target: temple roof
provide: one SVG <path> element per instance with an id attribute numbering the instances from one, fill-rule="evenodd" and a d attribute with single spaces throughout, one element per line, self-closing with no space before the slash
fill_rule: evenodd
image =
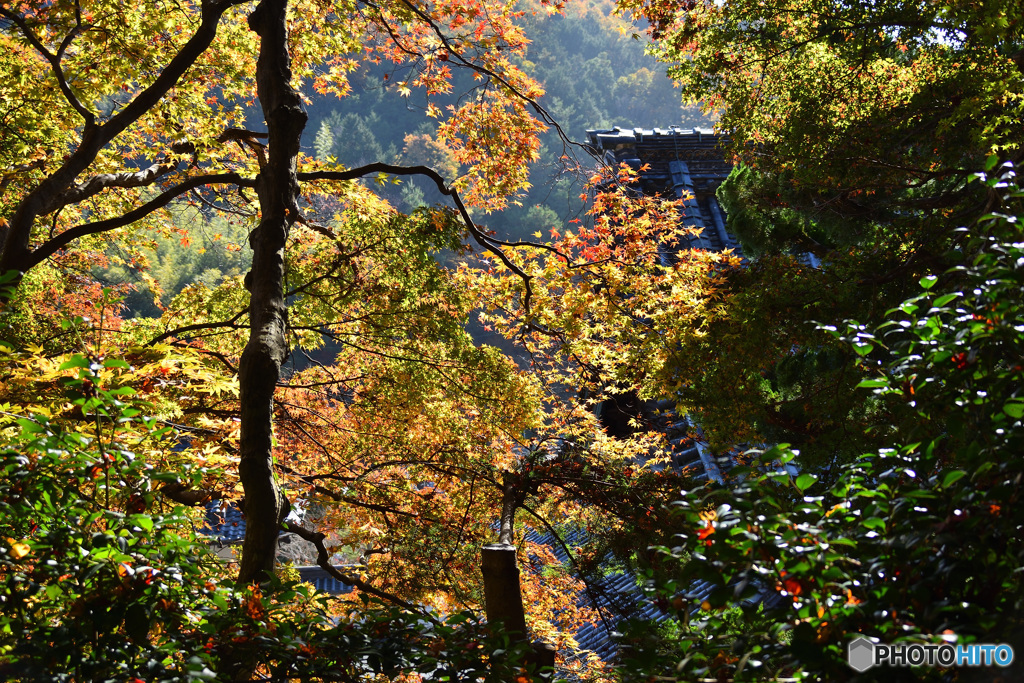
<path id="1" fill-rule="evenodd" d="M 726 230 L 725 215 L 717 200 L 715 192 L 733 169 L 724 146 L 728 137 L 707 129 L 681 129 L 673 127 L 668 129 L 587 130 L 590 149 L 605 163 L 612 165 L 625 163 L 639 172 L 639 191 L 648 196 L 658 196 L 683 200 L 684 223 L 702 230 L 701 234 L 690 239 L 688 247 L 716 251 L 732 250 L 741 255 L 740 243 Z"/>

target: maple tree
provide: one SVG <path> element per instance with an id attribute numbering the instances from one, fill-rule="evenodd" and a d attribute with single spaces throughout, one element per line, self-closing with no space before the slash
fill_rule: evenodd
<path id="1" fill-rule="evenodd" d="M 516 65 L 526 43 L 508 4 L 370 3 L 350 7 L 272 0 L 253 4 L 229 1 L 180 4 L 167 13 L 104 3 L 5 3 L 0 9 L 5 66 L 17 78 L 4 84 L 3 194 L 0 198 L 0 270 L 15 273 L 16 292 L 0 313 L 13 329 L 2 396 L 12 415 L 59 433 L 74 432 L 83 417 L 103 428 L 114 413 L 85 396 L 82 410 L 67 406 L 67 381 L 93 389 L 117 376 L 113 396 L 127 395 L 128 377 L 154 419 L 180 426 L 182 451 L 165 442 L 144 460 L 163 474 L 137 482 L 146 504 L 160 497 L 190 505 L 240 493 L 247 523 L 237 579 L 241 585 L 267 582 L 273 573 L 281 525 L 316 545 L 321 566 L 368 594 L 421 615 L 430 606 L 449 614 L 481 603 L 476 548 L 502 519 L 501 540 L 522 540 L 524 513 L 534 529 L 618 531 L 622 519 L 634 519 L 650 535 L 660 514 L 644 496 L 668 497 L 679 481 L 671 474 L 656 475 L 635 462 L 654 446 L 654 437 L 623 444 L 603 436 L 587 406 L 558 396 L 560 376 L 523 373 L 494 349 L 476 347 L 464 329 L 467 316 L 487 292 L 438 266 L 438 251 L 460 252 L 470 237 L 519 280 L 501 285 L 529 311 L 532 300 L 552 301 L 550 285 L 527 273 L 517 245 L 503 244 L 478 227 L 469 214 L 501 207 L 527 186 L 526 172 L 548 115 L 536 100 L 541 91 Z M 347 73 L 364 58 L 409 65 L 414 75 L 398 87 L 436 96 L 449 93 L 456 66 L 474 73 L 473 96 L 425 112 L 439 121 L 436 141 L 409 140 L 463 175 L 447 179 L 431 168 L 375 162 L 353 169 L 302 154 L 303 88 L 344 96 Z M 160 318 L 121 319 L 115 293 L 93 284 L 87 270 L 112 258 L 144 278 L 148 244 L 173 238 L 187 250 L 193 233 L 178 224 L 185 200 L 209 222 L 233 219 L 248 230 L 252 270 L 193 283 L 162 305 Z M 519 542 L 531 574 L 523 580 L 532 630 L 571 647 L 571 627 L 596 616 L 574 600 L 585 587 L 572 575 L 544 570 L 555 559 L 549 547 Z M 387 175 L 424 177 L 454 205 L 401 215 L 357 180 Z M 105 624 L 119 635 L 142 637 L 164 628 L 135 618 L 152 614 L 156 593 L 144 591 L 131 619 L 117 612 Z M 242 671 L 254 669 L 249 644 L 269 636 L 255 627 L 214 653 Z M 326 509 L 323 531 L 285 521 L 290 501 Z M 317 351 L 329 339 L 337 356 L 294 373 L 284 368 L 290 354 Z M 340 572 L 330 555 L 348 545 L 364 552 L 363 571 Z M 16 553 L 49 551 L 28 526 L 11 532 Z M 140 503 L 131 497 L 104 502 L 103 520 Z M 231 599 L 258 622 L 261 611 L 241 587 Z M 5 421 L 5 439 L 28 439 L 39 430 Z M 248 130 L 246 115 L 258 103 L 267 130 Z M 597 572 L 600 551 L 570 553 Z M 294 661 L 294 644 L 285 643 L 280 657 Z M 80 506 L 93 503 L 87 480 Z M 99 376 L 66 377 L 80 367 Z M 570 281 L 554 269 L 542 279 Z M 81 452 L 87 473 L 96 454 Z"/>
<path id="2" fill-rule="evenodd" d="M 42 90 L 60 97 L 33 115 L 42 121 L 8 117 L 11 135 L 6 136 L 5 212 L 0 269 L 26 272 L 76 242 L 86 242 L 128 225 L 135 230 L 160 219 L 159 210 L 175 198 L 200 188 L 256 189 L 261 220 L 249 239 L 255 251 L 249 280 L 251 340 L 240 361 L 242 423 L 240 471 L 249 503 L 249 533 L 240 576 L 251 581 L 272 567 L 277 525 L 284 509 L 270 468 L 272 397 L 286 353 L 283 251 L 291 226 L 303 216 L 298 176 L 300 136 L 305 122 L 301 98 L 291 81 L 293 68 L 317 90 L 343 93 L 353 52 L 376 48 L 384 58 L 411 61 L 421 67 L 413 86 L 444 93 L 451 70 L 438 48 L 490 81 L 475 100 L 452 108 L 440 131 L 470 171 L 459 183 L 470 201 L 500 203 L 525 182 L 520 161 L 531 157 L 538 124 L 525 111 L 525 102 L 540 93 L 496 46 L 506 45 L 510 56 L 523 43 L 506 7 L 482 14 L 440 5 L 429 12 L 410 4 L 354 8 L 350 14 L 327 13 L 315 5 L 261 4 L 255 11 L 236 2 L 186 4 L 167 17 L 157 11 L 137 20 L 113 6 L 7 4 L 2 10 L 12 70 L 29 90 L 18 93 L 22 102 Z M 268 126 L 266 134 L 243 130 L 240 103 L 257 94 Z M 340 181 L 387 169 L 334 170 L 303 169 L 312 182 Z M 215 194 L 206 200 L 219 209 L 227 208 Z M 332 62 L 329 71 L 314 71 L 326 58 Z"/>
<path id="3" fill-rule="evenodd" d="M 192 680 L 245 675 L 252 671 L 307 680 L 347 680 L 361 675 L 453 672 L 503 681 L 522 669 L 515 645 L 459 605 L 437 618 L 397 598 L 398 607 L 378 603 L 345 605 L 301 586 L 265 582 L 258 588 L 237 584 L 201 534 L 204 509 L 191 506 L 230 494 L 238 479 L 231 443 L 237 443 L 237 381 L 193 348 L 156 343 L 138 347 L 116 319 L 116 299 L 106 299 L 109 309 L 93 322 L 79 318 L 62 324 L 72 350 L 48 351 L 37 345 L 0 344 L 3 383 L 0 398 L 0 461 L 4 470 L 3 503 L 0 600 L 5 606 L 0 635 L 0 669 L 8 675 L 76 680 L 129 674 L 142 679 Z M 354 579 L 367 595 L 381 594 L 373 585 Z M 497 650 L 508 651 L 505 658 L 490 655 Z M 297 456 L 288 465 L 306 464 Z"/>
<path id="4" fill-rule="evenodd" d="M 249 680 L 248 673 L 258 668 L 261 675 L 298 680 L 357 680 L 365 676 L 400 676 L 414 672 L 430 677 L 463 675 L 493 682 L 523 673 L 515 650 L 468 612 L 451 613 L 447 620 L 379 605 L 373 610 L 350 610 L 293 582 L 238 587 L 197 529 L 201 523 L 192 509 L 169 501 L 167 487 L 206 486 L 219 467 L 181 453 L 168 461 L 181 434 L 161 419 L 148 415 L 154 404 L 130 385 L 157 376 L 194 380 L 197 372 L 163 373 L 181 361 L 166 349 L 133 366 L 119 357 L 96 358 L 98 337 L 83 340 L 84 351 L 53 355 L 0 346 L 6 389 L 16 396 L 28 385 L 37 391 L 29 406 L 4 405 L 0 418 L 3 516 L 0 520 L 0 592 L 0 672 L 10 680 Z M 509 653 L 504 657 L 490 655 L 503 646 Z"/>
<path id="5" fill-rule="evenodd" d="M 517 250 L 510 255 L 534 283 L 529 301 L 519 297 L 513 271 L 493 262 L 489 270 L 462 268 L 465 278 L 476 278 L 475 286 L 487 292 L 488 307 L 479 319 L 527 342 L 528 349 L 550 359 L 553 376 L 564 376 L 568 385 L 591 392 L 591 405 L 612 394 L 638 388 L 659 372 L 676 341 L 665 334 L 666 329 L 686 330 L 712 312 L 716 297 L 712 278 L 717 269 L 738 263 L 731 255 L 680 248 L 677 259 L 668 259 L 665 254 L 698 229 L 682 224 L 679 203 L 652 197 L 636 197 L 631 187 L 636 181 L 636 172 L 624 165 L 620 168 L 594 175 L 591 184 L 600 188 L 590 206 L 590 219 L 560 233 L 552 228 L 550 244 Z M 560 360 L 569 362 L 562 370 L 557 367 Z"/>
<path id="6" fill-rule="evenodd" d="M 590 0 L 571 0 L 557 13 L 538 2 L 520 2 L 518 22 L 531 41 L 519 63 L 524 71 L 544 87 L 543 104 L 565 132 L 574 139 L 587 129 L 621 125 L 664 126 L 670 124 L 711 126 L 696 107 L 682 107 L 669 79 L 658 68 L 654 58 L 644 53 L 645 40 L 636 40 L 631 22 L 613 13 L 613 3 Z M 468 74 L 456 75 L 451 94 L 427 100 L 421 92 L 401 93 L 399 84 L 408 77 L 401 65 L 388 61 L 377 64 L 364 64 L 350 75 L 351 91 L 344 99 L 315 101 L 310 108 L 309 133 L 316 132 L 314 146 L 321 158 L 332 155 L 348 164 L 361 158 L 390 161 L 407 148 L 407 135 L 426 136 L 434 129 L 422 116 L 430 103 L 442 110 L 473 85 Z M 582 215 L 584 204 L 576 199 L 583 182 L 560 156 L 573 153 L 558 130 L 552 127 L 540 135 L 539 158 L 531 164 L 531 187 L 502 210 L 474 217 L 507 240 L 528 239 L 533 232 L 561 226 L 569 219 Z M 405 212 L 442 200 L 429 183 L 410 177 L 398 187 L 380 190 Z M 438 170 L 452 163 L 451 154 L 435 139 L 436 150 L 428 151 L 419 146 L 401 155 L 401 164 L 421 163 L 415 159 L 436 159 L 440 165 L 426 164 Z"/>

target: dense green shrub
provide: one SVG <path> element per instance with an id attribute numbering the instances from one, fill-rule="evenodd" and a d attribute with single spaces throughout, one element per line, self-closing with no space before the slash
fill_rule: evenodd
<path id="1" fill-rule="evenodd" d="M 848 343 L 872 376 L 858 387 L 878 400 L 902 402 L 911 408 L 904 423 L 891 426 L 892 446 L 840 466 L 830 488 L 816 482 L 826 478 L 795 468 L 799 455 L 784 444 L 754 455 L 751 467 L 735 472 L 731 485 L 687 491 L 677 506 L 688 531 L 674 548 L 661 548 L 655 593 L 681 626 L 670 640 L 637 643 L 625 668 L 631 675 L 722 676 L 743 680 L 797 674 L 812 680 L 848 680 L 857 675 L 846 663 L 846 644 L 857 634 L 892 642 L 1008 643 L 1024 653 L 1024 586 L 1020 574 L 1024 561 L 1022 492 L 1024 439 L 1024 246 L 1020 223 L 1022 194 L 1009 165 L 988 186 L 1003 195 L 1003 211 L 987 215 L 961 237 L 958 267 L 945 274 L 920 280 L 924 291 L 891 311 L 877 331 L 854 322 L 829 332 Z M 994 673 L 921 667 L 866 672 L 865 678 L 940 680 Z M 781 593 L 785 600 L 754 620 L 756 606 L 746 600 L 764 591 Z M 700 608 L 686 600 L 688 587 L 698 578 L 717 586 Z M 736 609 L 751 619 L 738 623 Z M 1018 671 L 1000 671 L 1010 681 Z"/>

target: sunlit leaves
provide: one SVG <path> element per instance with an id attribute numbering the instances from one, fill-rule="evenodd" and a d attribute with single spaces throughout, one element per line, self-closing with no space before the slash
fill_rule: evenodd
<path id="1" fill-rule="evenodd" d="M 100 369 L 126 370 L 124 361 L 109 358 L 103 362 L 79 353 L 61 361 L 63 386 L 71 400 L 86 382 L 93 392 L 84 406 L 105 418 L 87 433 L 75 433 L 61 417 L 4 402 L 0 423 L 0 492 L 6 512 L 0 522 L 0 603 L 0 667 L 19 676 L 66 682 L 124 677 L 128 680 L 210 680 L 224 677 L 258 654 L 261 675 L 292 679 L 419 672 L 427 676 L 452 668 L 486 681 L 508 680 L 520 654 L 493 655 L 502 646 L 472 614 L 453 610 L 442 619 L 361 601 L 359 610 L 350 609 L 296 582 L 236 588 L 197 531 L 202 523 L 184 508 L 170 506 L 159 490 L 169 484 L 200 485 L 207 469 L 192 463 L 169 464 L 153 453 L 172 449 L 182 437 L 135 408 L 144 406 L 116 387 L 118 378 Z M 11 410 L 25 411 L 13 421 Z"/>
<path id="2" fill-rule="evenodd" d="M 886 344 L 865 361 L 875 377 L 861 389 L 908 405 L 913 412 L 891 428 L 889 445 L 837 467 L 839 475 L 831 487 L 809 472 L 788 472 L 780 466 L 801 460 L 786 444 L 758 454 L 733 485 L 720 491 L 687 491 L 678 507 L 689 528 L 674 547 L 662 549 L 664 560 L 674 562 L 684 582 L 698 578 L 715 584 L 707 608 L 731 606 L 747 611 L 740 601 L 757 593 L 779 595 L 765 609 L 770 621 L 737 630 L 723 620 L 702 614 L 696 631 L 684 615 L 661 669 L 737 675 L 743 661 L 763 658 L 773 665 L 750 674 L 772 680 L 781 671 L 831 679 L 848 675 L 846 645 L 857 633 L 889 642 L 906 638 L 930 642 L 996 642 L 1014 637 L 1023 593 L 1019 570 L 1023 549 L 1016 530 L 1020 526 L 1021 464 L 1017 454 L 1023 434 L 1021 420 L 1004 409 L 1020 401 L 1019 363 L 1024 340 L 1018 295 L 1024 267 L 1019 224 L 1007 216 L 1021 213 L 1020 193 L 1007 173 L 988 184 L 1005 183 L 1007 214 L 989 217 L 972 230 L 966 256 L 958 267 L 937 277 L 926 278 L 917 295 L 887 313 L 887 321 L 873 332 L 851 321 L 841 330 L 827 330 L 852 345 L 869 336 Z M 671 598 L 683 583 L 656 591 Z M 927 681 L 931 672 L 921 669 L 913 677 Z M 715 518 L 709 521 L 706 510 L 718 504 Z"/>
<path id="3" fill-rule="evenodd" d="M 627 189 L 632 173 L 623 167 L 609 188 L 596 191 L 589 224 L 582 224 L 562 234 L 553 233 L 552 249 L 536 246 L 519 248 L 509 256 L 531 277 L 531 297 L 527 303 L 515 277 L 492 278 L 499 268 L 463 272 L 474 277 L 488 304 L 480 319 L 512 336 L 525 336 L 532 350 L 549 358 L 551 373 L 564 376 L 568 386 L 585 387 L 599 397 L 632 389 L 655 394 L 662 389 L 654 384 L 682 335 L 700 334 L 701 322 L 714 315 L 715 288 L 713 278 L 716 269 L 727 267 L 736 261 L 731 255 L 683 249 L 670 261 L 664 252 L 694 231 L 680 224 L 677 204 L 656 198 L 634 198 Z"/>
<path id="4" fill-rule="evenodd" d="M 823 216 L 877 216 L 895 208 L 894 220 L 954 206 L 962 200 L 968 169 L 979 170 L 986 155 L 1012 156 L 1018 148 L 1023 76 L 1011 57 L 1021 37 L 1021 25 L 999 19 L 1013 12 L 1012 3 L 998 2 L 970 7 L 954 2 L 918 3 L 897 1 L 855 5 L 832 2 L 765 2 L 739 0 L 722 3 L 692 2 L 678 6 L 655 2 L 622 2 L 621 8 L 651 19 L 657 53 L 671 64 L 670 72 L 683 86 L 684 97 L 721 112 L 719 125 L 730 134 L 737 155 L 761 172 L 790 175 L 792 186 L 785 200 L 821 191 L 823 197 L 805 198 L 800 208 L 815 216 L 827 202 L 830 208 Z"/>

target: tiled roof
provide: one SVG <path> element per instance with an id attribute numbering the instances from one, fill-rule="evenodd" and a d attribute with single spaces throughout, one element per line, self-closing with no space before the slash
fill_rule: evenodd
<path id="1" fill-rule="evenodd" d="M 684 199 L 683 214 L 685 224 L 703 230 L 700 234 L 689 239 L 688 247 L 716 251 L 731 249 L 740 254 L 739 242 L 726 230 L 724 213 L 718 203 L 715 192 L 733 169 L 721 145 L 727 138 L 710 130 L 677 128 L 645 130 L 641 129 L 624 130 L 618 128 L 611 130 L 589 130 L 588 135 L 590 146 L 607 164 L 626 163 L 637 169 L 644 168 L 640 175 L 639 191 L 647 195 Z"/>
<path id="2" fill-rule="evenodd" d="M 353 590 L 352 586 L 338 580 L 324 569 L 318 566 L 300 566 L 296 568 L 300 576 L 301 581 L 312 584 L 316 589 L 320 591 L 337 595 L 347 593 Z M 348 567 L 337 567 L 344 571 Z"/>
<path id="3" fill-rule="evenodd" d="M 602 618 L 595 624 L 586 624 L 573 635 L 581 651 L 591 651 L 606 662 L 612 661 L 619 650 L 615 628 L 624 618 L 656 623 L 661 623 L 669 618 L 669 614 L 660 608 L 644 594 L 635 576 L 627 572 L 617 571 L 604 576 L 580 597 L 581 604 L 587 603 L 598 609 Z M 569 565 L 570 561 L 562 545 L 571 547 L 586 544 L 588 535 L 581 531 L 571 531 L 563 535 L 560 540 L 552 533 L 541 534 L 531 529 L 525 539 L 535 544 L 547 546 L 563 565 Z M 694 581 L 688 588 L 684 596 L 695 610 L 707 599 L 715 588 L 715 584 L 705 581 Z M 774 607 L 785 598 L 772 587 L 763 587 L 747 603 L 753 605 L 763 602 L 766 607 Z M 581 653 L 569 657 L 579 657 Z"/>
<path id="4" fill-rule="evenodd" d="M 245 519 L 241 512 L 236 505 L 225 500 L 212 501 L 206 505 L 205 523 L 200 533 L 221 544 L 234 544 L 239 543 L 244 539 L 245 531 Z"/>

